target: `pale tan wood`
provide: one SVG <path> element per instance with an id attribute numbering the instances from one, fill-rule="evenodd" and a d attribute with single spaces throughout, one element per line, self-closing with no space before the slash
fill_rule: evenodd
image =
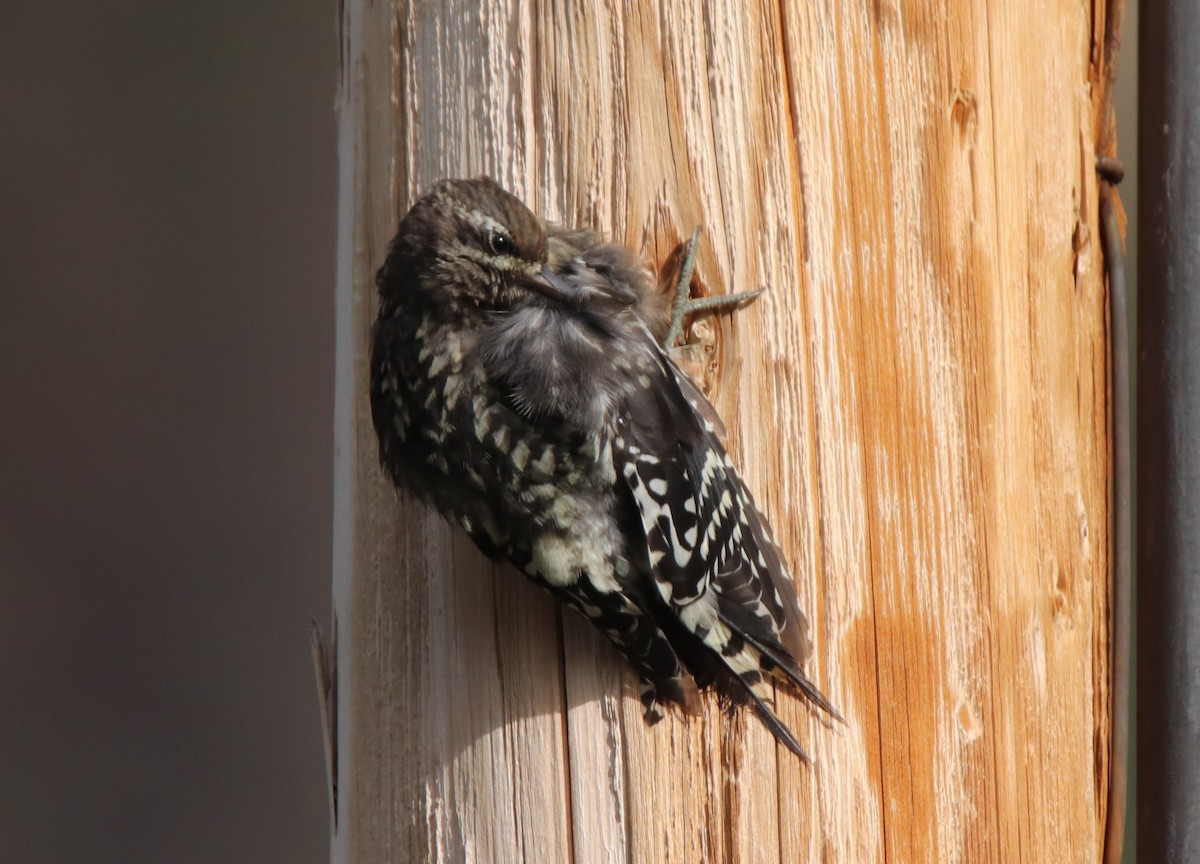
<path id="1" fill-rule="evenodd" d="M 1096 223 L 1095 136 L 1105 130 L 1106 59 L 1091 40 L 1103 31 L 1104 5 L 1057 0 L 992 3 L 698 2 L 510 3 L 493 0 L 345 2 L 339 115 L 342 168 L 335 529 L 337 862 L 1097 861 L 1103 840 L 1108 749 L 1108 474 L 1105 291 Z M 825 728 L 790 695 L 777 705 L 816 760 L 807 766 L 779 748 L 751 717 L 724 715 L 710 698 L 702 715 L 643 726 L 633 678 L 602 640 L 507 569 L 489 566 L 459 533 L 391 491 L 378 466 L 367 401 L 366 341 L 375 308 L 373 276 L 401 213 L 437 177 L 486 173 L 494 175 L 548 218 L 605 229 L 662 267 L 695 224 L 706 229 L 696 279 L 706 294 L 768 287 L 765 297 L 735 318 L 699 324 L 686 356 L 729 423 L 729 443 L 790 557 L 817 648 L 808 670 L 848 718 L 845 727 Z"/>

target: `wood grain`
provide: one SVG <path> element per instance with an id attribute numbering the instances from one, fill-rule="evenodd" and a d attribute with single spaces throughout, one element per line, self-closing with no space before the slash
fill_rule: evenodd
<path id="1" fill-rule="evenodd" d="M 337 812 L 335 862 L 1096 861 L 1103 845 L 1108 767 L 1109 454 L 1106 296 L 1097 226 L 1096 135 L 1108 136 L 1104 3 L 1039 0 L 1012 2 L 567 2 L 346 0 L 342 11 L 341 158 L 335 538 Z M 728 421 L 731 448 L 787 550 L 817 643 L 810 671 L 848 720 L 827 729 L 786 694 L 777 703 L 816 761 L 800 764 L 747 716 L 724 716 L 711 698 L 702 716 L 643 726 L 633 677 L 586 624 L 568 617 L 511 570 L 490 566 L 458 532 L 392 492 L 378 466 L 367 398 L 366 342 L 375 307 L 373 276 L 403 210 L 437 177 L 491 173 L 548 218 L 601 228 L 663 266 L 696 224 L 706 230 L 695 283 L 704 294 L 768 288 L 746 312 L 695 326 L 686 358 Z"/>

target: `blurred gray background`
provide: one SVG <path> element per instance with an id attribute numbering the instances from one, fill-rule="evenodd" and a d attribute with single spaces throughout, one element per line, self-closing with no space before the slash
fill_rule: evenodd
<path id="1" fill-rule="evenodd" d="M 0 858 L 5 862 L 327 862 L 329 822 L 309 639 L 309 620 L 329 621 L 336 172 L 334 101 L 337 77 L 335 3 L 331 0 L 5 3 L 0 15 L 0 587 Z"/>
<path id="2" fill-rule="evenodd" d="M 309 620 L 329 621 L 336 172 L 334 111 L 337 65 L 334 0 L 60 3 L 6 3 L 0 14 L 0 588 L 0 858 L 6 862 L 290 862 L 328 861 L 324 766 L 308 644 Z M 1129 5 L 1120 85 L 1121 154 L 1131 175 L 1121 189 L 1134 216 L 1136 25 Z"/>

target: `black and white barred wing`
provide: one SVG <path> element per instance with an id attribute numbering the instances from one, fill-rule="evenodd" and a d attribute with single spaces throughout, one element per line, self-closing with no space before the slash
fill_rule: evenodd
<path id="1" fill-rule="evenodd" d="M 764 678 L 772 675 L 791 682 L 814 703 L 837 717 L 835 711 L 798 668 L 811 654 L 807 622 L 798 606 L 792 583 L 766 523 L 720 441 L 717 413 L 690 380 L 660 353 L 651 385 L 629 399 L 614 449 L 621 474 L 639 510 L 656 587 L 674 614 L 735 677 L 777 739 L 799 752 L 799 746 L 766 705 L 769 691 Z"/>

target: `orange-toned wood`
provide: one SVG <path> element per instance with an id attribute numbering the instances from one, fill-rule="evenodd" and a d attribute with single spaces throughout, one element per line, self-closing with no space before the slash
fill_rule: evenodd
<path id="1" fill-rule="evenodd" d="M 332 849 L 337 862 L 991 862 L 1099 860 L 1107 815 L 1109 704 L 1109 465 L 1106 300 L 1097 221 L 1096 135 L 1108 132 L 1104 3 L 1055 0 L 904 2 L 510 2 L 506 0 L 344 0 L 339 118 L 342 182 L 338 315 L 335 609 L 337 823 Z M 394 494 L 378 467 L 367 401 L 366 343 L 374 311 L 374 275 L 401 213 L 438 176 L 493 174 L 548 218 L 605 229 L 661 267 L 697 223 L 706 229 L 696 279 L 705 294 L 768 288 L 746 312 L 695 327 L 688 359 L 728 422 L 731 445 L 792 563 L 817 644 L 810 672 L 848 720 L 830 731 L 784 694 L 777 704 L 816 760 L 801 764 L 748 717 L 724 717 L 710 698 L 702 716 L 643 726 L 633 680 L 608 645 L 511 571 L 487 564 L 460 532 Z"/>

